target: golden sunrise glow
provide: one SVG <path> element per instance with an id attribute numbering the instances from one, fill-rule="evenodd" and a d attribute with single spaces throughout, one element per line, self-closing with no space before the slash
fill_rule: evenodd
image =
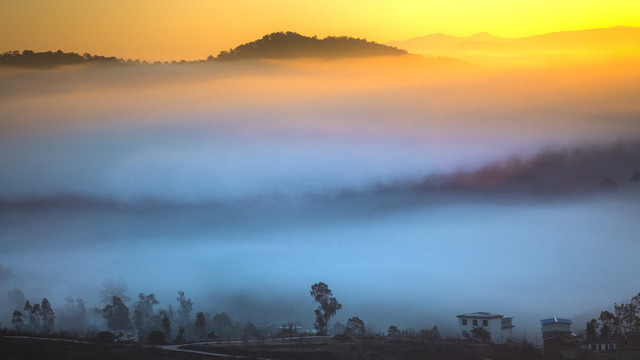
<path id="1" fill-rule="evenodd" d="M 485 32 L 504 37 L 518 37 L 560 31 L 619 26 L 640 26 L 640 3 L 636 1 L 614 0 L 608 2 L 567 0 L 508 1 L 504 0 L 480 1 L 463 0 L 451 1 L 339 1 L 307 2 L 292 0 L 246 1 L 187 0 L 181 1 L 155 0 L 124 1 L 120 0 L 58 0 L 9 0 L 0 3 L 0 51 L 29 49 L 37 51 L 58 50 L 95 53 L 126 58 L 152 60 L 201 59 L 275 31 L 294 31 L 307 35 L 345 35 L 364 38 L 382 43 L 441 32 L 453 35 L 466 36 L 479 32 Z"/>

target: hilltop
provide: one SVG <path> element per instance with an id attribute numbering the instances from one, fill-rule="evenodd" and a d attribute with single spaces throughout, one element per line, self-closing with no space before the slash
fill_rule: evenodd
<path id="1" fill-rule="evenodd" d="M 263 59 L 311 58 L 327 58 L 360 57 L 394 55 L 405 55 L 409 52 L 397 48 L 361 39 L 344 36 L 338 37 L 327 37 L 320 39 L 315 36 L 311 37 L 301 35 L 294 32 L 276 32 L 264 36 L 260 39 L 241 45 L 227 51 L 220 52 L 215 60 Z M 208 59 L 213 61 L 213 56 Z"/>
<path id="2" fill-rule="evenodd" d="M 304 36 L 294 32 L 276 32 L 264 36 L 259 39 L 219 53 L 217 57 L 209 56 L 206 61 L 224 61 L 250 59 L 285 59 L 308 58 L 324 58 L 328 59 L 385 56 L 407 55 L 408 51 L 362 39 L 345 36 L 320 38 Z M 49 68 L 66 65 L 76 65 L 94 63 L 132 64 L 147 63 L 137 60 L 126 60 L 120 58 L 70 52 L 57 51 L 37 52 L 29 50 L 20 51 L 14 50 L 0 54 L 0 66 L 27 68 Z M 180 63 L 202 62 L 204 60 L 196 61 L 182 61 Z"/>

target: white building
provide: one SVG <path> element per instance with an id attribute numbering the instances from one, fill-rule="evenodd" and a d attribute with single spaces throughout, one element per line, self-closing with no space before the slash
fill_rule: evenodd
<path id="1" fill-rule="evenodd" d="M 568 335 L 572 335 L 571 330 L 571 326 L 572 322 L 570 319 L 554 317 L 540 320 L 543 339 L 552 335 L 557 332 Z"/>
<path id="2" fill-rule="evenodd" d="M 481 327 L 488 331 L 491 335 L 491 341 L 498 343 L 502 343 L 508 338 L 512 336 L 512 329 L 514 326 L 512 323 L 512 317 L 505 317 L 500 314 L 494 314 L 486 312 L 476 312 L 458 315 L 459 331 L 460 336 L 464 336 L 465 333 L 470 334 L 472 329 L 475 327 Z"/>

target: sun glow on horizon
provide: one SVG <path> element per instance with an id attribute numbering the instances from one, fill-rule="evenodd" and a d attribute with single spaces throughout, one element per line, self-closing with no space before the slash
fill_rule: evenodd
<path id="1" fill-rule="evenodd" d="M 200 0 L 189 0 L 180 2 L 140 0 L 135 2 L 98 0 L 94 1 L 67 0 L 54 2 L 44 0 L 5 1 L 0 6 L 0 51 L 31 49 L 36 51 L 57 50 L 83 52 L 143 60 L 191 60 L 200 59 L 276 31 L 293 31 L 310 36 L 353 36 L 383 43 L 441 32 L 458 36 L 468 36 L 481 31 L 504 37 L 520 37 L 552 32 L 623 26 L 640 26 L 640 2 L 612 0 L 604 8 L 599 1 L 540 1 L 514 2 L 499 0 L 479 2 L 468 0 L 458 0 L 454 2 L 414 1 L 358 1 L 344 2 L 333 0 L 322 2 L 303 2 L 290 0 L 223 2 Z"/>

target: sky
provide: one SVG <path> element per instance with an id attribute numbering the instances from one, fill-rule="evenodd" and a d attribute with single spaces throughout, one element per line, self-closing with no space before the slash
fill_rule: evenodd
<path id="1" fill-rule="evenodd" d="M 607 57 L 550 56 L 547 64 L 522 63 L 511 53 L 491 68 L 463 61 L 410 56 L 327 60 L 301 59 L 154 65 L 94 65 L 33 69 L 0 68 L 0 320 L 7 325 L 17 289 L 34 302 L 46 296 L 58 310 L 67 296 L 85 299 L 90 306 L 104 307 L 100 293 L 103 284 L 118 282 L 132 298 L 139 292 L 158 294 L 160 309 L 172 304 L 179 289 L 193 299 L 195 311 L 226 312 L 235 320 L 272 323 L 295 322 L 312 326 L 314 305 L 308 291 L 313 283 L 326 282 L 344 307 L 334 319 L 343 323 L 354 315 L 383 332 L 390 326 L 419 329 L 438 325 L 447 336 L 455 333 L 457 314 L 483 310 L 513 316 L 516 335 L 538 336 L 539 319 L 555 316 L 574 318 L 577 332 L 603 309 L 632 298 L 640 289 L 640 279 L 623 275 L 637 271 L 640 185 L 631 178 L 640 168 L 640 75 L 635 54 L 622 47 Z M 356 2 L 242 2 L 182 1 L 179 8 L 169 1 L 144 2 L 6 1 L 0 5 L 1 49 L 64 50 L 153 60 L 196 59 L 282 29 L 312 35 L 349 35 L 383 42 L 441 32 L 464 36 L 483 31 L 511 38 L 554 31 L 639 24 L 635 3 L 609 2 L 606 9 L 589 2 L 505 2 L 464 3 Z M 606 178 L 616 183 L 618 191 L 607 191 L 601 185 Z"/>
<path id="2" fill-rule="evenodd" d="M 640 26 L 640 6 L 636 1 L 614 0 L 604 4 L 600 1 L 554 0 L 512 2 L 501 0 L 475 1 L 471 0 L 439 1 L 343 1 L 304 2 L 289 0 L 218 1 L 210 0 L 162 1 L 140 0 L 135 1 L 107 0 L 86 1 L 66 0 L 53 2 L 45 0 L 7 0 L 0 4 L 0 51 L 31 49 L 35 51 L 59 50 L 153 61 L 202 59 L 277 31 L 295 31 L 308 36 L 351 36 L 383 43 L 438 33 L 460 36 L 467 36 L 480 32 L 506 37 L 522 37 L 553 32 L 622 26 Z"/>

